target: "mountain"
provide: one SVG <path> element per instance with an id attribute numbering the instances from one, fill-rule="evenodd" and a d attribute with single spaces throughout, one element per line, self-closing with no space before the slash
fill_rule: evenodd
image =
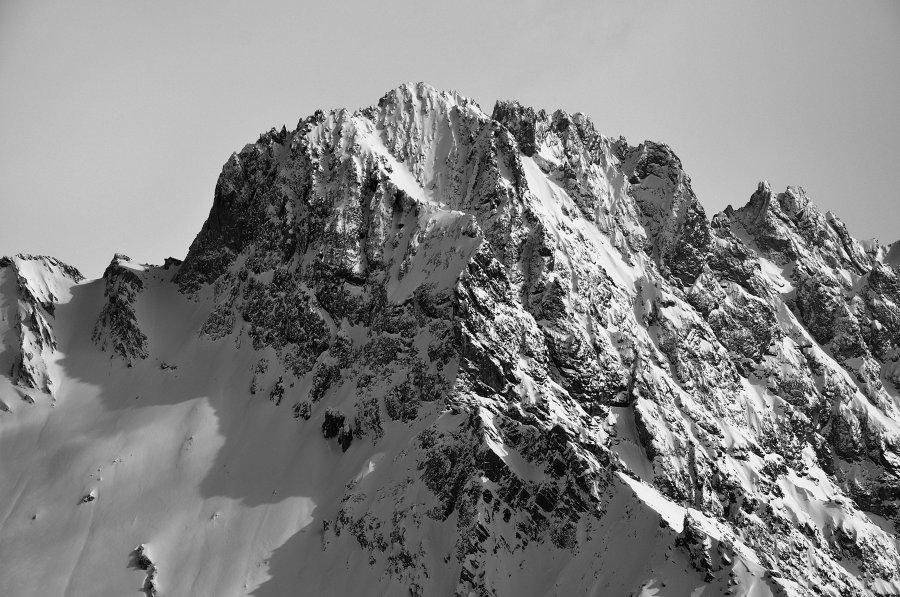
<path id="1" fill-rule="evenodd" d="M 8 595 L 446 595 L 894 595 L 900 593 L 900 263 L 898 246 L 856 241 L 836 215 L 821 212 L 798 186 L 777 194 L 762 182 L 744 206 L 707 217 L 678 158 L 666 144 L 605 138 L 587 116 L 498 102 L 489 116 L 474 101 L 421 84 L 403 84 L 366 109 L 318 111 L 291 131 L 274 129 L 230 157 L 219 177 L 210 214 L 184 259 L 150 267 L 117 254 L 100 280 L 88 280 L 56 259 L 21 255 L 0 261 L 3 377 L 0 382 L 0 588 Z"/>

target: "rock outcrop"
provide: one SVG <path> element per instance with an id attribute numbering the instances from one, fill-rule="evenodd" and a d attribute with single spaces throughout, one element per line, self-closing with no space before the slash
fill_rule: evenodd
<path id="1" fill-rule="evenodd" d="M 105 284 L 104 293 L 105 303 L 93 330 L 92 340 L 98 348 L 122 359 L 130 366 L 136 360 L 149 357 L 147 337 L 141 329 L 137 317 L 134 306 L 138 296 L 144 286 L 142 275 L 146 268 L 133 263 L 129 257 L 117 253 L 103 274 L 103 279 Z"/>
<path id="2" fill-rule="evenodd" d="M 49 357 L 57 350 L 56 336 L 53 327 L 55 309 L 60 297 L 84 278 L 78 270 L 52 257 L 19 254 L 12 258 L 2 257 L 0 264 L 4 317 L 14 338 L 10 337 L 4 339 L 5 350 L 13 357 L 9 375 L 14 384 L 52 394 L 56 382 L 48 364 Z"/>

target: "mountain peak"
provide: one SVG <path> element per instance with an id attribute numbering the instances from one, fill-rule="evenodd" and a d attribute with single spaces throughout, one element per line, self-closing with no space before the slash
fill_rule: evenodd
<path id="1" fill-rule="evenodd" d="M 679 157 L 665 143 L 609 140 L 582 113 L 536 110 L 514 101 L 498 101 L 489 117 L 471 99 L 406 82 L 367 109 L 316 111 L 291 131 L 273 129 L 232 156 L 222 168 L 208 216 L 184 260 L 150 268 L 116 254 L 100 281 L 58 283 L 55 263 L 14 258 L 0 261 L 1 364 L 13 373 L 0 383 L 0 407 L 34 402 L 2 414 L 4 453 L 24 456 L 2 459 L 0 551 L 9 556 L 0 570 L 0 586 L 23 587 L 28 576 L 73 594 L 121 594 L 138 586 L 172 595 L 394 594 L 523 595 L 650 592 L 811 596 L 824 590 L 856 596 L 900 594 L 900 509 L 900 279 L 890 264 L 896 253 L 856 242 L 836 216 L 819 211 L 799 186 L 776 194 L 762 181 L 745 206 L 708 219 Z M 96 574 L 129 557 L 132 570 Z M 354 562 L 352 574 L 322 574 Z"/>
<path id="2" fill-rule="evenodd" d="M 426 82 L 406 82 L 385 93 L 379 101 L 378 106 L 392 105 L 396 107 L 404 107 L 408 110 L 413 112 L 429 110 L 441 105 L 448 106 L 474 107 L 480 109 L 475 101 L 464 96 L 455 91 L 440 91 Z"/>
<path id="3" fill-rule="evenodd" d="M 845 225 L 837 216 L 830 212 L 823 213 L 799 186 L 788 186 L 785 191 L 774 196 L 770 190 L 768 184 L 761 183 L 744 207 L 730 211 L 728 216 L 754 238 L 759 249 L 776 261 L 781 262 L 801 261 L 815 268 L 848 268 L 857 273 L 862 273 L 868 268 L 872 259 L 861 243 L 851 236 Z"/>

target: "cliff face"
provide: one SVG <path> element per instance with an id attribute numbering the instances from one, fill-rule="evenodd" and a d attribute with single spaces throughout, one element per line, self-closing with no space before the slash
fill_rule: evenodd
<path id="1" fill-rule="evenodd" d="M 601 136 L 585 115 L 549 114 L 512 103 L 499 102 L 490 119 L 470 101 L 420 85 L 405 85 L 365 111 L 318 113 L 292 133 L 273 131 L 231 159 L 220 178 L 213 210 L 178 276 L 184 292 L 215 282 L 218 305 L 206 328 L 215 337 L 247 325 L 253 340 L 278 348 L 284 366 L 299 379 L 312 377 L 311 413 L 337 401 L 360 442 L 373 441 L 372 412 L 424 428 L 409 440 L 417 450 L 418 478 L 440 501 L 429 517 L 456 526 L 460 587 L 496 589 L 500 574 L 491 568 L 497 549 L 513 554 L 533 540 L 575 551 L 579 526 L 602 517 L 623 477 L 638 479 L 721 534 L 712 538 L 731 552 L 749 549 L 755 565 L 787 578 L 769 583 L 813 587 L 831 585 L 848 595 L 895 581 L 899 561 L 892 536 L 867 519 L 864 509 L 892 519 L 896 513 L 898 295 L 896 271 L 853 239 L 835 216 L 820 214 L 799 188 L 774 196 L 763 183 L 745 207 L 707 218 L 677 157 L 667 146 L 649 142 L 637 147 Z M 350 490 L 333 530 L 362 523 L 375 505 Z M 702 561 L 702 573 L 727 580 L 727 566 Z M 394 528 L 410 523 L 402 506 L 392 514 Z M 421 581 L 415 556 L 403 573 Z M 848 573 L 841 559 L 853 558 L 861 573 Z M 291 320 L 304 338 L 291 338 Z"/>
<path id="2" fill-rule="evenodd" d="M 584 114 L 548 113 L 501 101 L 489 117 L 471 99 L 407 83 L 364 110 L 317 112 L 292 130 L 271 131 L 229 159 L 219 179 L 210 215 L 182 264 L 147 269 L 114 260 L 104 277 L 106 303 L 94 328 L 94 343 L 133 364 L 137 377 L 174 342 L 149 316 L 176 285 L 189 310 L 198 349 L 234 362 L 240 400 L 259 396 L 293 425 L 303 444 L 328 442 L 330 453 L 298 453 L 305 469 L 361 470 L 353 476 L 319 474 L 332 502 L 318 500 L 309 525 L 284 544 L 310 568 L 287 573 L 273 564 L 272 577 L 327 594 L 363 591 L 345 577 L 323 578 L 314 571 L 343 561 L 378 593 L 481 594 L 628 593 L 667 587 L 676 593 L 706 585 L 710 594 L 868 595 L 900 592 L 900 559 L 895 528 L 900 487 L 900 283 L 894 249 L 856 242 L 836 216 L 821 213 L 798 187 L 776 195 L 762 182 L 746 206 L 707 218 L 676 155 L 665 145 L 647 142 L 636 147 L 602 136 Z M 162 595 L 167 582 L 165 562 L 158 570 Z"/>

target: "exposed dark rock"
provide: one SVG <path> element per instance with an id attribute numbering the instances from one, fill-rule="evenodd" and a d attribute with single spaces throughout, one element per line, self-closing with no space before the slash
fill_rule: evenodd
<path id="1" fill-rule="evenodd" d="M 159 593 L 158 579 L 159 569 L 149 556 L 146 544 L 141 544 L 130 553 L 131 559 L 130 566 L 139 570 L 146 571 L 146 575 L 142 590 L 147 597 L 156 597 Z"/>
<path id="2" fill-rule="evenodd" d="M 339 412 L 329 408 L 325 412 L 325 416 L 322 428 L 323 434 L 326 439 L 336 437 L 342 428 L 345 421 L 344 415 Z"/>
<path id="3" fill-rule="evenodd" d="M 101 350 L 108 351 L 121 358 L 130 366 L 135 360 L 146 359 L 149 355 L 147 338 L 140 327 L 135 310 L 135 303 L 144 286 L 141 274 L 130 265 L 131 261 L 127 256 L 117 254 L 105 271 L 103 277 L 105 284 L 104 295 L 106 302 L 94 327 L 92 340 Z"/>

